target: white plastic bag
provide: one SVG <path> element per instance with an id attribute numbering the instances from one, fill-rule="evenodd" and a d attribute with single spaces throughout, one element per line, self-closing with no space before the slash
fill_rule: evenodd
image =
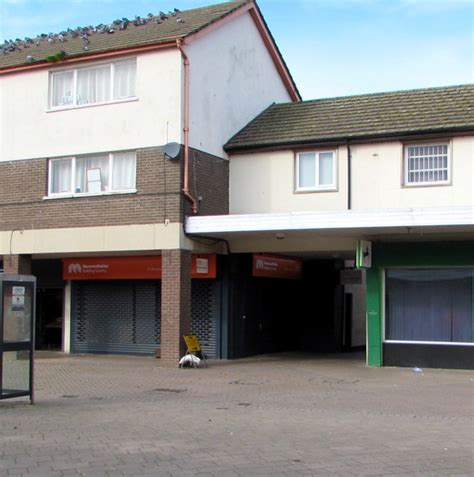
<path id="1" fill-rule="evenodd" d="M 179 366 L 180 368 L 187 367 L 200 367 L 201 365 L 201 359 L 191 354 L 188 354 L 181 358 L 179 362 Z"/>

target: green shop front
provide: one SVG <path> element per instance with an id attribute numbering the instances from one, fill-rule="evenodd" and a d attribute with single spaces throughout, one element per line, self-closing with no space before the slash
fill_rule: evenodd
<path id="1" fill-rule="evenodd" d="M 371 268 L 367 270 L 367 359 L 370 366 L 400 366 L 467 369 L 474 369 L 474 242 L 455 242 L 379 243 L 373 243 Z"/>

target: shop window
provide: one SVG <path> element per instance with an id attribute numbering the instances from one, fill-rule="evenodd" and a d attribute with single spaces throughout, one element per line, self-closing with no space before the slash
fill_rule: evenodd
<path id="1" fill-rule="evenodd" d="M 409 186 L 412 185 L 435 185 L 448 184 L 450 180 L 450 175 L 449 152 L 448 144 L 431 144 L 427 145 L 409 145 L 405 147 L 405 184 Z"/>
<path id="2" fill-rule="evenodd" d="M 312 191 L 331 190 L 336 190 L 336 163 L 335 159 L 336 155 L 334 151 L 322 151 L 320 152 L 306 152 L 298 153 L 296 157 L 296 192 Z"/>
<path id="3" fill-rule="evenodd" d="M 474 343 L 474 305 L 473 301 L 474 293 L 474 268 L 469 268 L 444 269 L 390 269 L 386 271 L 385 286 L 385 341 L 455 343 Z"/>
<path id="4" fill-rule="evenodd" d="M 92 67 L 86 67 L 55 72 L 51 73 L 50 82 L 50 97 L 49 104 L 51 109 L 58 109 L 100 104 L 135 98 L 136 68 L 136 59 L 96 65 Z"/>
<path id="5" fill-rule="evenodd" d="M 135 191 L 136 175 L 136 152 L 129 152 L 110 153 L 55 159 L 49 160 L 49 182 L 48 195 L 52 197 L 57 196 L 69 196 L 129 192 Z"/>

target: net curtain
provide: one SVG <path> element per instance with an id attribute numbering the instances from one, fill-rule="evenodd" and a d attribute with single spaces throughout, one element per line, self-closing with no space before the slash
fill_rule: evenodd
<path id="1" fill-rule="evenodd" d="M 109 100 L 110 82 L 110 67 L 108 65 L 103 67 L 90 69 L 78 70 L 77 75 L 77 104 L 81 105 L 84 104 L 104 102 Z"/>

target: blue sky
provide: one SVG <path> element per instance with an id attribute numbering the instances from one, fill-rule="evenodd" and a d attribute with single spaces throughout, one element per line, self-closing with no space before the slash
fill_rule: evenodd
<path id="1" fill-rule="evenodd" d="M 474 0 L 259 0 L 258 3 L 290 69 L 304 99 L 346 95 L 372 92 L 458 84 L 474 82 Z M 219 2 L 212 0 L 61 0 L 0 0 L 0 40 L 58 31 L 71 27 L 110 22 L 117 18 L 167 11 L 175 7 L 183 9 Z"/>

